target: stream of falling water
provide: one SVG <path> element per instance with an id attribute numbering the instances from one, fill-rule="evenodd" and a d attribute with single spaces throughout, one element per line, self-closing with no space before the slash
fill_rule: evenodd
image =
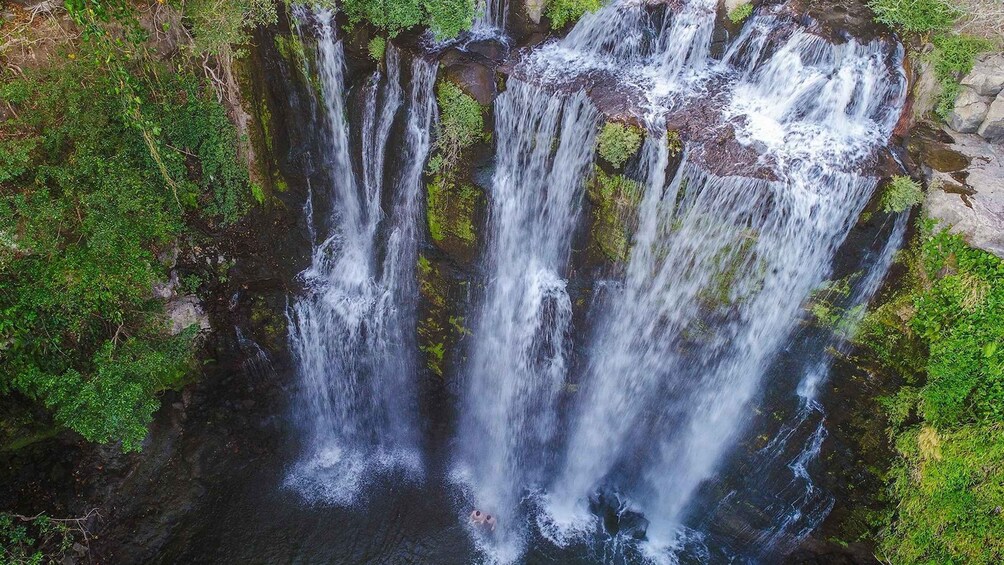
<path id="1" fill-rule="evenodd" d="M 414 270 L 417 253 L 417 227 L 422 215 L 421 176 L 430 145 L 430 133 L 435 113 L 433 89 L 437 67 L 417 57 L 413 63 L 407 104 L 401 87 L 400 56 L 391 44 L 386 51 L 386 72 L 376 72 L 363 88 L 364 106 L 358 135 L 359 147 L 354 148 L 345 109 L 344 59 L 341 42 L 337 40 L 332 13 L 323 9 L 311 14 L 302 11 L 297 15 L 316 24 L 317 72 L 320 78 L 325 138 L 323 161 L 326 178 L 325 191 L 312 190 L 304 213 L 323 220 L 315 228 L 325 239 L 314 242 L 311 265 L 302 275 L 306 291 L 290 308 L 290 342 L 303 386 L 295 411 L 308 436 L 302 459 L 291 469 L 286 482 L 310 499 L 350 503 L 362 485 L 379 468 L 402 467 L 415 473 L 421 470 L 417 416 L 416 385 L 410 377 L 415 371 L 414 298 L 417 292 Z M 389 135 L 403 106 L 406 110 L 403 145 L 394 155 L 400 175 L 387 175 Z M 381 204 L 384 190 L 391 190 L 390 209 L 386 213 Z M 358 154 L 362 170 L 354 174 L 351 156 Z"/>
<path id="2" fill-rule="evenodd" d="M 478 11 L 472 26 L 471 35 L 478 37 L 491 37 L 504 38 L 509 8 L 509 0 L 478 0 L 476 7 Z"/>
<path id="3" fill-rule="evenodd" d="M 874 191 L 877 179 L 857 174 L 867 158 L 889 137 L 905 93 L 899 53 L 882 42 L 832 44 L 778 17 L 754 17 L 720 62 L 709 57 L 716 2 L 695 0 L 655 17 L 637 2 L 620 1 L 582 19 L 565 39 L 532 51 L 517 67 L 516 76 L 544 84 L 572 84 L 606 75 L 640 96 L 641 116 L 651 133 L 643 148 L 638 177 L 645 189 L 624 282 L 611 296 L 599 301 L 583 374 L 568 377 L 582 385 L 573 402 L 555 475 L 541 485 L 539 471 L 549 464 L 541 448 L 556 435 L 555 398 L 566 363 L 559 330 L 566 331 L 568 316 L 562 312 L 566 243 L 574 210 L 555 217 L 549 193 L 533 184 L 557 170 L 558 166 L 515 183 L 516 191 L 507 184 L 549 147 L 550 133 L 534 145 L 526 140 L 541 130 L 536 119 L 524 125 L 527 109 L 512 102 L 525 97 L 527 86 L 514 80 L 496 105 L 498 162 L 493 196 L 493 264 L 469 372 L 460 435 L 475 499 L 511 521 L 522 495 L 539 488 L 547 511 L 538 523 L 551 540 L 563 545 L 597 529 L 590 503 L 599 492 L 613 493 L 648 519 L 646 551 L 655 558 L 671 558 L 680 541 L 689 503 L 748 418 L 747 410 L 767 367 L 792 330 L 804 300 L 829 271 L 832 258 Z M 737 145 L 757 153 L 756 165 L 770 174 L 713 173 L 705 168 L 715 148 L 699 142 L 691 143 L 675 175 L 670 170 L 664 119 L 704 97 L 715 100 L 719 123 L 701 124 L 706 129 L 732 129 Z M 496 543 L 494 557 L 506 561 L 512 548 Z M 540 238 L 534 228 L 542 223 L 555 230 Z M 534 99 L 534 113 L 555 103 Z M 506 123 L 519 123 L 518 136 L 507 132 Z M 558 164 L 568 128 L 562 128 Z M 541 195 L 528 206 L 526 194 Z M 582 132 L 579 144 L 592 147 Z M 556 306 L 544 308 L 552 295 Z"/>
<path id="4" fill-rule="evenodd" d="M 654 11 L 638 0 L 619 0 L 581 19 L 566 38 L 534 48 L 517 63 L 494 107 L 496 158 L 490 189 L 484 256 L 469 348 L 457 385 L 459 404 L 449 477 L 462 490 L 461 519 L 475 506 L 497 516 L 501 527 L 492 534 L 469 526 L 468 533 L 488 559 L 511 563 L 521 557 L 537 532 L 559 546 L 584 543 L 604 530 L 594 504 L 599 498 L 644 517 L 642 551 L 655 560 L 675 560 L 693 525 L 687 510 L 749 419 L 750 405 L 811 292 L 829 273 L 833 257 L 873 193 L 878 180 L 862 173 L 890 134 L 905 97 L 900 50 L 882 42 L 833 44 L 774 13 L 753 16 L 719 59 L 711 56 L 717 1 L 685 0 L 678 6 Z M 393 467 L 419 473 L 423 466 L 416 395 L 415 267 L 422 209 L 422 179 L 435 113 L 435 66 L 416 57 L 405 94 L 398 51 L 388 45 L 385 67 L 362 86 L 360 123 L 348 122 L 344 56 L 330 12 L 319 9 L 297 28 L 316 34 L 321 97 L 315 116 L 324 132 L 324 183 L 313 182 L 305 208 L 314 245 L 311 265 L 302 275 L 307 290 L 289 309 L 290 341 L 303 388 L 295 411 L 308 435 L 303 455 L 286 480 L 309 499 L 351 503 L 374 472 Z M 626 115 L 645 126 L 649 135 L 629 170 L 643 189 L 628 262 L 592 303 L 580 372 L 571 375 L 573 306 L 567 289 L 571 255 L 601 118 L 588 94 L 600 82 L 626 101 Z M 793 488 L 806 490 L 760 539 L 765 551 L 797 536 L 821 514 L 802 515 L 816 493 L 806 470 L 826 435 L 814 393 L 830 369 L 824 361 L 806 370 L 795 394 L 806 408 L 787 427 L 818 424 L 789 464 Z M 874 293 L 903 234 L 904 216 L 895 234 L 854 298 L 863 305 Z M 688 139 L 681 160 L 672 155 L 666 126 L 690 119 L 708 136 Z M 503 30 L 508 6 L 504 0 L 486 0 L 479 29 Z"/>
<path id="5" fill-rule="evenodd" d="M 516 510 L 527 486 L 541 483 L 548 460 L 547 448 L 556 428 L 557 397 L 564 384 L 569 356 L 567 334 L 570 328 L 571 306 L 565 282 L 572 233 L 578 219 L 585 174 L 591 166 L 598 113 L 582 92 L 564 98 L 513 79 L 495 104 L 496 135 L 498 140 L 497 161 L 490 194 L 489 236 L 486 268 L 488 280 L 474 333 L 478 336 L 465 371 L 462 419 L 459 426 L 458 480 L 470 486 L 472 499 L 508 525 L 495 542 L 507 556 L 517 556 L 522 544 Z"/>

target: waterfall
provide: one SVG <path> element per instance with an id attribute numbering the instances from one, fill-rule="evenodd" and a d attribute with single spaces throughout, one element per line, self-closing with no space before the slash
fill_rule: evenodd
<path id="1" fill-rule="evenodd" d="M 768 494 L 774 500 L 763 509 L 773 521 L 756 539 L 760 555 L 782 554 L 791 549 L 814 530 L 829 513 L 834 503 L 833 497 L 816 485 L 809 473 L 809 465 L 816 461 L 827 433 L 825 427 L 825 410 L 817 399 L 818 389 L 829 377 L 833 363 L 833 355 L 823 348 L 820 359 L 809 362 L 796 390 L 799 406 L 795 417 L 782 428 L 768 444 L 756 454 L 754 467 L 762 470 L 760 477 L 772 476 L 771 472 L 789 451 L 789 443 L 800 436 L 799 430 L 813 430 L 803 442 L 797 454 L 783 465 L 792 474 L 789 482 L 781 488 L 770 488 L 760 480 L 752 479 L 746 489 L 755 497 L 761 498 Z M 832 346 L 838 355 L 848 353 L 851 347 L 849 339 L 864 317 L 867 307 L 879 289 L 891 266 L 895 255 L 902 245 L 910 213 L 904 212 L 896 216 L 885 243 L 869 264 L 865 274 L 855 285 L 847 305 L 845 316 L 832 340 Z"/>
<path id="2" fill-rule="evenodd" d="M 669 106 L 699 91 L 698 87 L 709 77 L 710 48 L 717 4 L 716 0 L 694 0 L 685 4 L 677 11 L 667 8 L 658 13 L 651 13 L 644 3 L 631 0 L 613 1 L 597 12 L 585 14 L 566 37 L 560 41 L 548 43 L 528 55 L 516 69 L 516 73 L 544 84 L 572 83 L 586 73 L 616 81 L 625 97 L 637 99 L 638 104 L 651 111 Z"/>
<path id="3" fill-rule="evenodd" d="M 480 0 L 477 4 L 478 11 L 473 22 L 471 30 L 471 34 L 476 37 L 505 37 L 507 18 L 509 7 L 509 0 Z"/>
<path id="4" fill-rule="evenodd" d="M 485 269 L 487 278 L 482 305 L 474 326 L 475 343 L 464 376 L 457 471 L 472 489 L 471 502 L 506 524 L 501 544 L 511 548 L 518 543 L 517 506 L 525 488 L 542 480 L 541 473 L 547 463 L 546 448 L 556 427 L 556 402 L 564 384 L 569 352 L 566 336 L 571 321 L 571 304 L 564 285 L 571 238 L 579 214 L 584 178 L 592 163 L 598 113 L 582 92 L 564 98 L 512 78 L 495 105 L 497 160 L 490 195 L 489 237 Z"/>
<path id="5" fill-rule="evenodd" d="M 318 9 L 315 19 L 317 30 L 317 72 L 320 78 L 324 125 L 323 192 L 313 187 L 304 209 L 322 240 L 314 242 L 311 266 L 301 274 L 306 291 L 290 308 L 290 342 L 301 380 L 301 393 L 294 412 L 308 436 L 303 457 L 290 473 L 287 482 L 309 498 L 350 503 L 375 466 L 389 467 L 404 463 L 417 470 L 418 433 L 416 387 L 411 375 L 416 371 L 414 295 L 417 291 L 414 270 L 417 254 L 417 225 L 422 216 L 421 174 L 430 145 L 430 132 L 435 110 L 433 92 L 436 66 L 417 58 L 413 62 L 403 145 L 398 155 L 388 151 L 390 133 L 405 102 L 401 84 L 399 54 L 391 44 L 386 51 L 386 73 L 375 73 L 363 88 L 364 107 L 357 137 L 346 118 L 343 45 L 336 37 L 332 13 Z M 381 207 L 384 190 L 392 193 L 389 214 Z M 401 172 L 395 179 L 385 174 L 388 165 L 396 162 Z M 358 176 L 351 166 L 354 154 L 362 164 Z M 359 147 L 352 147 L 352 139 L 359 139 Z M 319 198 L 326 207 L 312 201 Z"/>
<path id="6" fill-rule="evenodd" d="M 629 81 L 654 68 L 675 78 L 688 75 L 680 69 L 701 68 L 700 82 L 672 80 L 719 100 L 719 123 L 706 123 L 705 129 L 733 130 L 737 144 L 758 153 L 755 166 L 768 169 L 766 178 L 709 172 L 705 167 L 711 147 L 695 140 L 675 175 L 667 175 L 668 157 L 662 117 L 690 108 L 685 88 L 668 97 L 649 96 L 642 115 L 653 132 L 642 149 L 640 176 L 646 191 L 639 208 L 639 224 L 622 287 L 600 303 L 581 390 L 575 400 L 563 461 L 547 495 L 550 533 L 558 543 L 579 529 L 592 530 L 588 503 L 598 490 L 618 493 L 649 519 L 648 536 L 653 548 L 674 546 L 695 489 L 710 475 L 747 417 L 745 413 L 768 364 L 790 334 L 803 300 L 828 271 L 831 260 L 871 195 L 877 180 L 857 173 L 877 147 L 888 138 L 902 105 L 905 82 L 898 64 L 902 52 L 890 53 L 882 43 L 835 45 L 775 18 L 753 18 L 751 31 L 740 36 L 747 46 L 730 50 L 723 61 L 694 62 L 694 55 L 707 57 L 708 50 L 692 43 L 711 38 L 692 32 L 687 46 L 662 50 L 658 33 L 651 40 L 652 21 L 627 2 L 607 7 L 605 30 L 595 29 L 600 14 L 584 18 L 567 39 L 529 59 L 528 70 L 559 68 L 568 82 L 598 68 Z M 700 29 L 707 5 L 694 1 L 670 18 L 672 25 Z"/>
<path id="7" fill-rule="evenodd" d="M 489 207 L 471 327 L 455 388 L 459 398 L 449 477 L 462 490 L 461 518 L 474 507 L 498 517 L 497 532 L 467 527 L 476 545 L 493 560 L 517 561 L 531 542 L 533 517 L 544 536 L 559 545 L 589 545 L 605 527 L 595 508 L 614 501 L 618 512 L 644 515 L 645 552 L 659 558 L 677 554 L 683 533 L 695 531 L 694 501 L 750 419 L 753 402 L 786 344 L 812 290 L 829 275 L 834 256 L 874 192 L 878 180 L 867 174 L 899 115 L 905 94 L 901 51 L 881 42 L 832 44 L 763 5 L 718 58 L 711 55 L 717 0 L 688 0 L 656 8 L 636 0 L 617 0 L 580 20 L 568 36 L 521 52 L 494 107 L 496 156 L 488 195 Z M 423 204 L 422 179 L 435 114 L 435 66 L 418 58 L 402 73 L 399 52 L 389 44 L 384 67 L 353 92 L 361 101 L 358 120 L 348 120 L 344 54 L 330 12 L 318 9 L 309 27 L 317 37 L 317 67 L 322 99 L 315 109 L 324 149 L 320 174 L 311 176 L 304 210 L 313 244 L 312 265 L 302 273 L 305 291 L 289 308 L 290 342 L 302 382 L 295 412 L 307 434 L 303 455 L 287 480 L 309 498 L 349 504 L 376 470 L 422 468 L 416 386 L 416 263 Z M 609 277 L 582 313 L 592 324 L 572 351 L 573 304 L 567 288 L 574 235 L 580 227 L 584 183 L 591 172 L 600 116 L 599 105 L 610 115 L 644 124 L 648 137 L 625 171 L 642 189 L 628 260 L 604 271 Z M 813 357 L 783 390 L 802 407 L 759 456 L 764 466 L 782 465 L 792 480 L 765 509 L 778 520 L 757 539 L 765 555 L 814 527 L 830 508 L 808 472 L 828 433 L 816 392 L 829 373 L 829 360 Z M 852 298 L 865 305 L 876 291 L 904 234 L 903 215 Z M 475 30 L 503 30 L 508 4 L 503 0 L 486 0 Z M 749 499 L 734 491 L 719 507 Z"/>

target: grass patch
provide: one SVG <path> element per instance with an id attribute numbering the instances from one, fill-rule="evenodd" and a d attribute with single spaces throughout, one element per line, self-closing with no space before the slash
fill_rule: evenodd
<path id="1" fill-rule="evenodd" d="M 881 200 L 881 205 L 884 212 L 889 213 L 901 213 L 914 206 L 920 204 L 923 200 L 923 192 L 919 183 L 908 177 L 904 176 L 894 176 L 887 186 Z"/>
<path id="2" fill-rule="evenodd" d="M 960 80 L 971 71 L 977 55 L 994 47 L 988 40 L 964 35 L 948 34 L 939 34 L 933 38 L 934 49 L 931 54 L 935 74 L 941 87 L 935 113 L 945 120 L 953 109 L 961 87 Z"/>
<path id="3" fill-rule="evenodd" d="M 956 20 L 962 15 L 958 8 L 943 0 L 869 0 L 868 6 L 874 12 L 876 21 L 909 33 L 924 33 L 948 30 Z"/>

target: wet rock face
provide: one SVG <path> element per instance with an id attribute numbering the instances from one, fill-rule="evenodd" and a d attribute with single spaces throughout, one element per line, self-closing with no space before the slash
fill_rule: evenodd
<path id="1" fill-rule="evenodd" d="M 497 94 L 495 78 L 495 71 L 496 63 L 487 57 L 477 52 L 452 48 L 443 55 L 441 62 L 443 70 L 441 75 L 459 86 L 479 103 L 484 106 L 490 105 Z M 481 51 L 485 51 L 489 55 L 494 53 L 490 45 L 479 45 Z"/>
<path id="2" fill-rule="evenodd" d="M 890 33 L 888 28 L 875 22 L 865 0 L 796 0 L 787 4 L 784 9 L 797 17 L 810 19 L 810 28 L 834 43 L 844 43 L 853 38 L 860 42 L 866 42 L 882 37 L 888 37 Z"/>

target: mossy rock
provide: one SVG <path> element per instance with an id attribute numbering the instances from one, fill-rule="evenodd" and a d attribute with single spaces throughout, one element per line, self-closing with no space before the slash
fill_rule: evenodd
<path id="1" fill-rule="evenodd" d="M 258 295 L 253 298 L 250 305 L 250 311 L 248 315 L 250 323 L 249 328 L 255 339 L 271 351 L 281 351 L 285 346 L 288 328 L 285 314 L 269 303 L 266 297 Z"/>
<path id="2" fill-rule="evenodd" d="M 434 261 L 423 255 L 417 260 L 417 274 L 421 299 L 419 305 L 419 316 L 417 328 L 419 348 L 423 353 L 426 366 L 432 374 L 440 378 L 449 378 L 450 358 L 456 350 L 457 343 L 465 336 L 471 334 L 462 315 L 465 306 L 457 302 L 456 297 L 465 295 L 465 281 L 448 276 L 450 269 L 444 257 Z"/>
<path id="3" fill-rule="evenodd" d="M 608 175 L 597 166 L 588 187 L 588 196 L 592 205 L 592 226 L 591 235 L 593 244 L 608 261 L 616 263 L 626 261 L 629 255 L 631 233 L 637 217 L 637 207 L 641 197 L 641 187 L 635 182 L 621 175 Z"/>
<path id="4" fill-rule="evenodd" d="M 427 185 L 427 220 L 430 236 L 438 248 L 455 260 L 461 263 L 467 263 L 473 258 L 476 251 L 478 238 L 475 225 L 478 208 L 482 200 L 482 192 L 472 185 L 465 182 L 456 182 L 443 175 L 438 175 Z"/>

